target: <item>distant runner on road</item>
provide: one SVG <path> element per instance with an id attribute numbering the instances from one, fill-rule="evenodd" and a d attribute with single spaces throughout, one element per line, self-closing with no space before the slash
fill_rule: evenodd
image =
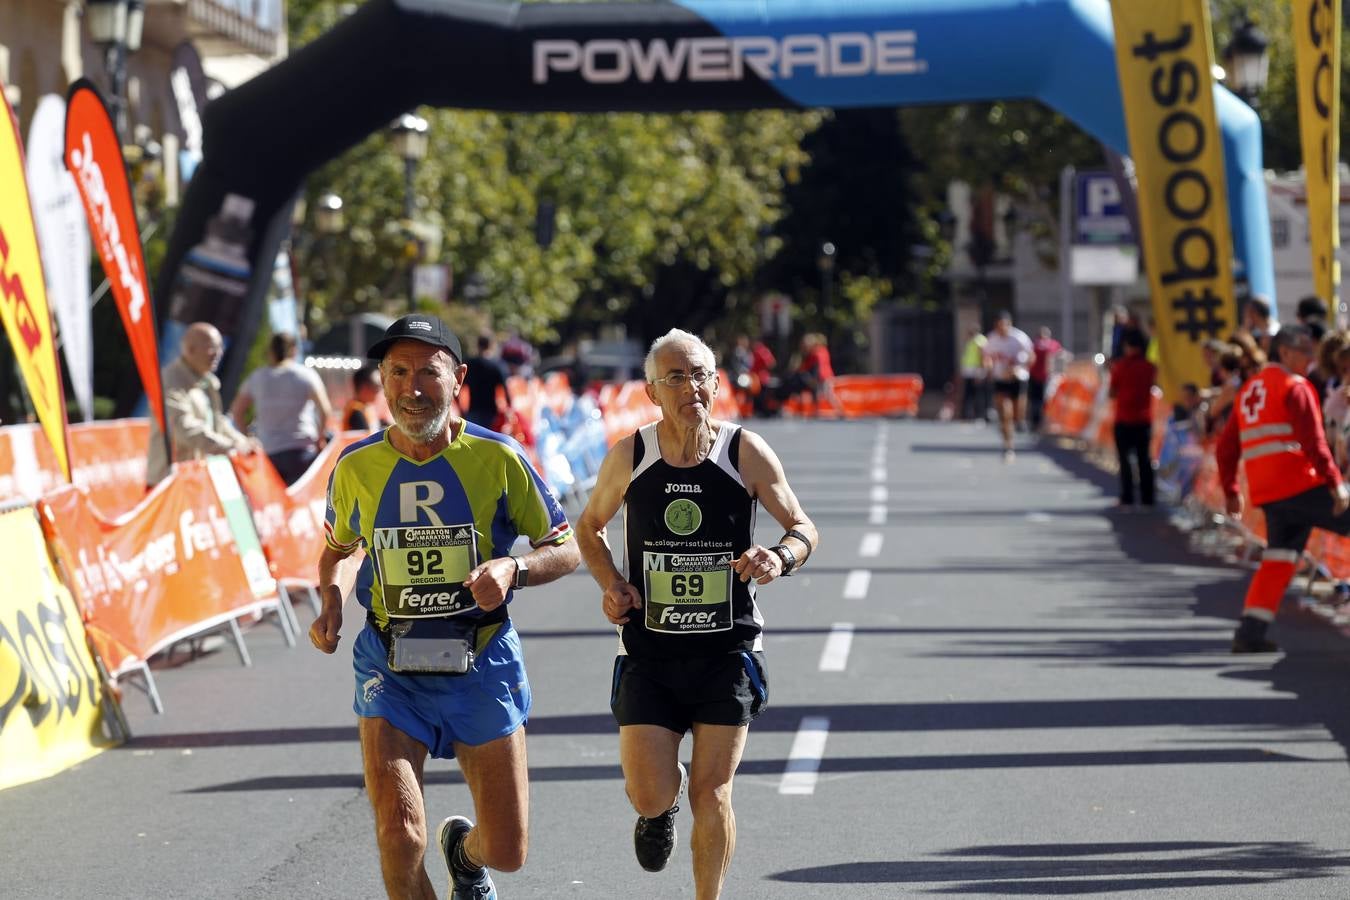
<path id="1" fill-rule="evenodd" d="M 1014 455 L 1013 435 L 1016 424 L 1024 419 L 1030 364 L 1034 357 L 1034 347 L 1029 337 L 1021 330 L 1013 327 L 1011 313 L 1004 312 L 999 315 L 994 328 L 987 337 L 984 354 L 990 377 L 1002 435 L 1005 461 L 1011 462 Z"/>

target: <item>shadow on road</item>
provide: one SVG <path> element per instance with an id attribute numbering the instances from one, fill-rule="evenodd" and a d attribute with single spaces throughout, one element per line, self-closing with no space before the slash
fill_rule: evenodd
<path id="1" fill-rule="evenodd" d="M 848 863 L 787 870 L 768 877 L 779 882 L 819 884 L 930 884 L 925 893 L 947 894 L 1050 895 L 1086 895 L 1132 891 L 1143 892 L 1191 887 L 1260 884 L 1299 879 L 1342 878 L 1350 857 L 1300 842 L 1238 843 L 1188 841 L 1099 844 L 1036 844 L 962 848 L 944 852 L 941 859 Z"/>
<path id="2" fill-rule="evenodd" d="M 1344 703 L 1345 685 L 1350 682 L 1350 643 L 1341 632 L 1316 616 L 1300 610 L 1292 598 L 1286 597 L 1274 631 L 1284 651 L 1279 655 L 1233 658 L 1218 677 L 1265 683 L 1302 722 L 1324 727 L 1345 752 L 1350 753 L 1350 707 Z M 1182 603 L 1176 603 L 1174 591 L 1161 598 L 1141 590 L 1135 597 L 1118 602 L 1122 614 L 1146 614 L 1153 622 L 1191 623 L 1199 619 L 1236 620 L 1251 572 L 1235 566 L 1227 566 L 1193 551 L 1186 536 L 1161 516 L 1108 515 L 1118 545 L 1147 585 L 1150 567 L 1175 565 L 1215 568 L 1215 579 L 1195 586 Z M 1107 498 L 1116 496 L 1116 477 L 1097 468 L 1077 452 L 1046 444 L 1042 448 L 1045 456 L 1073 477 L 1098 485 Z M 1104 655 L 1115 651 L 1135 655 L 1138 646 L 1097 646 Z M 1257 728 L 1271 721 L 1260 714 L 1249 721 Z M 1176 652 L 1185 653 L 1189 640 L 1173 645 Z"/>

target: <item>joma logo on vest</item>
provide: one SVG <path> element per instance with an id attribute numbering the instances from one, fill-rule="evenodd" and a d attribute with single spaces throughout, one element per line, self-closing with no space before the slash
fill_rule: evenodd
<path id="1" fill-rule="evenodd" d="M 665 493 L 692 493 L 697 494 L 703 492 L 700 484 L 677 484 L 667 483 Z"/>

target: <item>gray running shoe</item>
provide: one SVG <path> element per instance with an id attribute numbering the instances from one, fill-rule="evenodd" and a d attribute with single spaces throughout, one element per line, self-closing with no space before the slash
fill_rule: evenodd
<path id="1" fill-rule="evenodd" d="M 496 900 L 495 887 L 485 867 L 478 869 L 476 873 L 466 873 L 456 868 L 453 862 L 456 849 L 473 827 L 473 822 L 462 816 L 452 816 L 441 822 L 438 828 L 437 836 L 450 876 L 450 900 Z"/>
<path id="2" fill-rule="evenodd" d="M 663 814 L 653 818 L 639 817 L 635 826 L 634 843 L 637 860 L 645 871 L 658 872 L 664 869 L 677 843 L 677 834 L 673 817 L 679 810 L 678 800 L 686 791 L 688 780 L 687 768 L 681 763 L 677 763 L 681 776 L 675 804 Z"/>

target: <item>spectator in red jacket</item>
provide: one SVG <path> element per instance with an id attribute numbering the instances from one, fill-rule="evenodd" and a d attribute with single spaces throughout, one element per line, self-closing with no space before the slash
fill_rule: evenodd
<path id="1" fill-rule="evenodd" d="M 1119 461 L 1120 505 L 1124 510 L 1133 507 L 1135 500 L 1135 479 L 1133 466 L 1137 464 L 1140 500 L 1146 509 L 1154 505 L 1154 476 L 1151 457 L 1152 389 L 1156 379 L 1156 367 L 1144 357 L 1148 341 L 1138 329 L 1128 329 L 1121 337 L 1122 355 L 1112 365 L 1110 376 L 1110 395 L 1114 402 L 1114 437 Z"/>

